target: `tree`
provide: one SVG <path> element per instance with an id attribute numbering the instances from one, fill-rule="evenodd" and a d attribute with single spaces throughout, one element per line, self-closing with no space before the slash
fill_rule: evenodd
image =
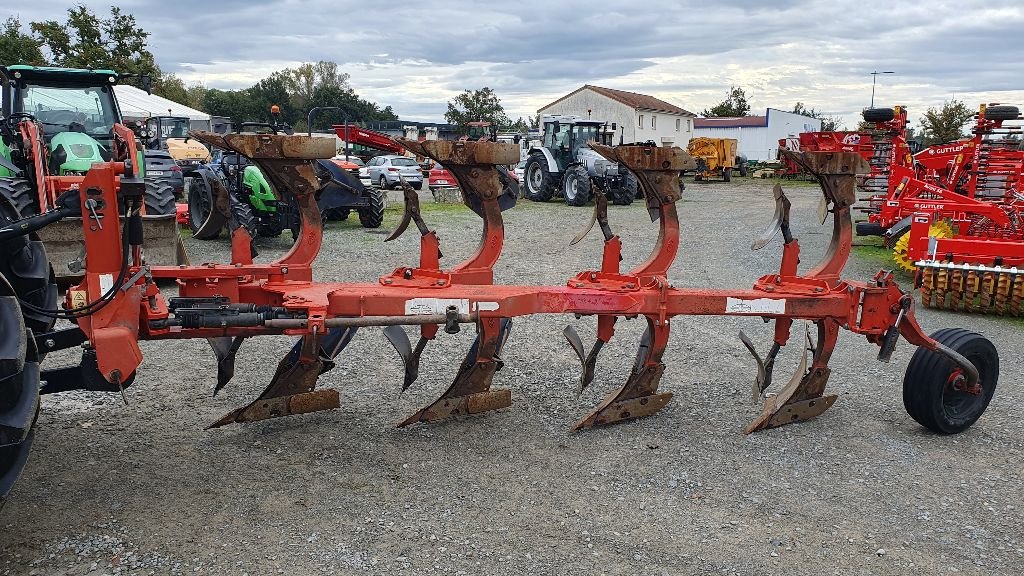
<path id="1" fill-rule="evenodd" d="M 11 15 L 0 27 L 0 65 L 26 64 L 33 65 L 45 65 L 46 61 L 40 49 L 41 42 L 30 35 L 22 33 L 20 19 Z"/>
<path id="2" fill-rule="evenodd" d="M 837 131 L 841 122 L 841 117 L 829 115 L 818 111 L 813 108 L 807 109 L 802 102 L 798 101 L 795 105 L 792 113 L 806 116 L 812 118 L 821 120 L 821 131 L 826 132 Z"/>
<path id="3" fill-rule="evenodd" d="M 704 117 L 740 117 L 749 115 L 750 108 L 744 90 L 740 87 L 733 86 L 727 93 L 726 99 L 710 109 L 705 109 L 703 113 Z"/>
<path id="4" fill-rule="evenodd" d="M 448 102 L 448 109 L 445 115 L 446 121 L 459 127 L 459 131 L 464 131 L 468 122 L 475 121 L 487 121 L 496 126 L 504 126 L 510 124 L 498 97 L 492 89 L 488 87 L 473 91 L 466 90 Z"/>
<path id="5" fill-rule="evenodd" d="M 930 107 L 920 121 L 922 132 L 923 144 L 928 145 L 939 144 L 959 139 L 964 136 L 964 126 L 974 115 L 974 111 L 970 109 L 961 101 L 953 99 L 945 102 L 941 108 Z"/>
<path id="6" fill-rule="evenodd" d="M 521 133 L 528 132 L 531 126 L 531 125 L 528 121 L 521 117 L 519 117 L 516 122 L 512 123 L 509 127 L 513 131 Z M 532 120 L 532 116 L 530 119 Z"/>
<path id="7" fill-rule="evenodd" d="M 153 93 L 178 103 L 190 106 L 189 95 L 184 82 L 174 74 L 166 74 L 153 87 Z"/>
<path id="8" fill-rule="evenodd" d="M 118 7 L 111 7 L 110 16 L 101 19 L 83 4 L 68 9 L 66 22 L 62 23 L 55 20 L 31 23 L 31 28 L 42 47 L 49 56 L 50 63 L 55 66 L 77 68 L 111 69 L 122 74 L 150 74 L 157 83 L 160 78 L 160 68 L 156 65 L 153 55 L 147 48 L 147 40 L 150 34 L 141 29 L 132 14 L 123 14 Z"/>

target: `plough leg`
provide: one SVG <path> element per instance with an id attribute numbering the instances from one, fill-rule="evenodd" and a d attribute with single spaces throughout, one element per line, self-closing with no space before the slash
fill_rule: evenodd
<path id="1" fill-rule="evenodd" d="M 489 318 L 480 321 L 477 338 L 464 359 L 452 384 L 439 399 L 413 414 L 400 423 L 399 428 L 420 422 L 431 422 L 443 420 L 458 414 L 468 415 L 505 408 L 511 405 L 511 393 L 509 389 L 489 390 L 495 372 L 501 368 L 503 364 L 499 354 L 511 331 L 511 319 Z"/>
<path id="2" fill-rule="evenodd" d="M 279 417 L 338 408 L 341 400 L 336 389 L 314 390 L 319 376 L 334 367 L 333 358 L 347 346 L 356 332 L 356 328 L 331 329 L 325 337 L 303 336 L 280 362 L 273 378 L 261 395 L 251 403 L 230 412 L 212 424 L 208 428 L 220 427 L 228 424 L 250 422 Z"/>
<path id="3" fill-rule="evenodd" d="M 838 396 L 833 395 L 823 396 L 825 387 L 831 371 L 827 364 L 838 339 L 839 325 L 833 320 L 816 321 L 818 329 L 817 343 L 812 346 L 813 356 L 810 368 L 808 371 L 806 355 L 802 355 L 800 366 L 788 384 L 776 395 L 767 398 L 762 413 L 747 426 L 746 433 L 811 419 L 819 415 L 832 406 Z"/>
<path id="4" fill-rule="evenodd" d="M 573 427 L 572 431 L 608 424 L 649 415 L 656 412 L 666 405 L 672 398 L 672 393 L 656 393 L 665 368 L 661 360 L 667 345 L 669 333 L 669 324 L 657 325 L 654 319 L 648 318 L 648 327 L 641 341 L 634 366 L 626 383 L 618 390 L 610 394 L 593 410 Z"/>

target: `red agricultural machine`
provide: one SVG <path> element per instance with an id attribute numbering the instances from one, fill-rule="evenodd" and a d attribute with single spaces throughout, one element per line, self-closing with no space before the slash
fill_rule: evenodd
<path id="1" fill-rule="evenodd" d="M 825 394 L 830 361 L 843 328 L 880 347 L 878 359 L 888 362 L 900 336 L 917 347 L 903 381 L 903 403 L 913 419 L 937 433 L 957 433 L 972 425 L 984 412 L 998 384 L 998 353 L 986 338 L 957 327 L 926 335 L 915 319 L 913 298 L 894 283 L 892 273 L 881 271 L 867 281 L 845 280 L 841 275 L 852 245 L 856 176 L 870 170 L 864 159 L 853 153 L 790 153 L 789 157 L 818 179 L 833 219 L 831 242 L 820 264 L 799 273 L 800 245 L 790 226 L 790 204 L 780 185 L 774 189 L 774 219 L 752 247 L 762 248 L 780 234 L 784 245 L 779 270 L 758 279 L 746 290 L 672 287 L 667 275 L 679 248 L 680 225 L 675 204 L 681 199 L 680 172 L 696 165 L 680 148 L 629 145 L 613 147 L 591 144 L 597 153 L 637 174 L 659 235 L 650 257 L 630 270 L 620 269 L 621 243 L 608 218 L 608 199 L 599 192 L 590 225 L 576 241 L 598 224 L 604 239 L 599 269 L 580 271 L 558 286 L 495 284 L 493 269 L 501 253 L 505 233 L 502 212 L 513 207 L 517 198 L 503 189 L 496 166 L 514 163 L 520 155 L 516 145 L 488 142 L 400 141 L 411 151 L 444 164 L 462 184 L 464 203 L 484 221 L 479 250 L 454 267 L 442 268 L 439 238 L 422 219 L 416 194 L 407 189 L 404 216 L 392 239 L 414 224 L 420 236 L 419 260 L 366 282 L 314 283 L 312 266 L 321 245 L 321 222 L 315 196 L 319 184 L 311 161 L 333 155 L 333 143 L 302 136 L 197 133 L 196 139 L 243 155 L 259 166 L 276 188 L 289 190 L 296 197 L 302 219 L 301 234 L 290 252 L 271 264 L 252 263 L 245 227 L 234 227 L 231 263 L 170 267 L 146 266 L 139 255 L 145 240 L 138 220 L 143 188 L 123 161 L 97 164 L 88 172 L 78 190 L 61 195 L 53 212 L 3 224 L 0 247 L 4 252 L 0 293 L 0 488 L 5 495 L 25 462 L 40 394 L 76 389 L 118 392 L 132 384 L 142 359 L 139 340 L 206 339 L 218 358 L 217 391 L 233 377 L 235 355 L 246 338 L 283 333 L 297 338 L 259 398 L 212 423 L 221 426 L 339 407 L 339 391 L 316 389 L 316 382 L 361 327 L 381 326 L 405 364 L 404 389 L 418 380 L 420 355 L 437 336 L 473 326 L 477 335 L 449 388 L 436 400 L 402 421 L 403 426 L 503 408 L 511 405 L 511 391 L 491 388 L 515 317 L 533 314 L 596 316 L 597 338 L 589 352 L 572 326 L 562 332 L 581 361 L 580 389 L 594 381 L 597 356 L 620 320 L 642 318 L 647 327 L 627 381 L 573 426 L 573 431 L 650 415 L 668 404 L 673 393 L 659 391 L 673 319 L 686 315 L 740 316 L 774 323 L 773 337 L 765 357 L 743 333 L 740 337 L 758 365 L 752 392 L 765 405 L 746 429 L 747 433 L 814 418 L 832 406 L 838 396 Z M 84 281 L 67 292 L 61 309 L 44 310 L 26 301 L 19 290 L 19 261 L 42 258 L 44 249 L 31 235 L 51 222 L 70 216 L 81 217 L 87 255 Z M 790 342 L 805 352 L 796 373 L 782 387 L 772 387 L 775 357 Z M 41 371 L 38 363 L 49 350 L 83 347 L 81 365 Z M 23 320 L 25 308 L 71 320 L 74 326 L 35 333 Z M 178 291 L 172 298 L 162 294 L 157 281 L 176 280 Z M 419 330 L 415 347 L 402 325 Z M 814 331 L 793 325 L 800 321 L 813 325 Z"/>
<path id="2" fill-rule="evenodd" d="M 801 133 L 795 137 L 783 138 L 778 141 L 779 160 L 783 162 L 783 176 L 793 176 L 801 173 L 800 166 L 780 151 L 788 150 L 794 152 L 850 152 L 859 154 L 870 163 L 875 152 L 875 147 L 871 134 L 862 132 L 838 131 L 828 132 L 809 132 Z"/>
<path id="3" fill-rule="evenodd" d="M 1021 125 L 1004 125 L 1005 121 L 1022 119 L 1016 106 L 982 105 L 971 138 L 945 146 L 958 150 L 944 167 L 938 164 L 921 178 L 902 168 L 893 172 L 896 208 L 910 212 L 910 230 L 896 244 L 897 261 L 915 270 L 924 305 L 943 309 L 1024 316 L 1024 151 L 1020 147 Z"/>

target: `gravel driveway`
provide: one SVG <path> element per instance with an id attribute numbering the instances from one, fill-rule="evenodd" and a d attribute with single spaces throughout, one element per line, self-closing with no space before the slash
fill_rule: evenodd
<path id="1" fill-rule="evenodd" d="M 675 321 L 662 389 L 676 394 L 666 409 L 646 419 L 570 435 L 568 428 L 625 378 L 642 329 L 641 321 L 621 322 L 615 338 L 602 352 L 594 385 L 577 399 L 578 363 L 559 332 L 571 321 L 587 342 L 593 335 L 595 320 L 557 316 L 517 318 L 495 386 L 512 388 L 514 405 L 506 410 L 434 425 L 395 429 L 394 424 L 444 391 L 471 341 L 470 330 L 430 343 L 415 387 L 400 395 L 402 365 L 378 329 L 363 329 L 320 385 L 342 391 L 340 410 L 207 431 L 205 425 L 260 393 L 291 340 L 277 336 L 247 341 L 240 351 L 236 379 L 214 398 L 215 358 L 203 341 L 143 342 L 144 363 L 127 396 L 69 393 L 44 398 L 30 463 L 0 516 L 1 572 L 12 574 L 709 574 L 1020 574 L 1024 568 L 1022 420 L 1021 321 L 919 310 L 918 318 L 929 332 L 948 326 L 965 326 L 989 336 L 1001 353 L 1001 385 L 988 411 L 972 429 L 951 438 L 928 433 L 903 412 L 900 385 L 913 348 L 902 342 L 889 365 L 876 362 L 877 347 L 844 332 L 833 360 L 830 390 L 841 396 L 833 408 L 814 421 L 746 436 L 740 431 L 761 409 L 749 401 L 754 364 L 735 335 L 741 327 L 764 350 L 771 328 L 755 319 L 682 318 Z M 737 180 L 732 183 L 689 184 L 681 204 L 682 248 L 671 275 L 676 286 L 745 287 L 777 267 L 781 243 L 751 253 L 749 243 L 771 216 L 770 182 Z M 506 214 L 506 248 L 495 274 L 499 283 L 560 285 L 579 270 L 600 266 L 600 235 L 596 232 L 574 248 L 567 243 L 589 217 L 589 209 L 523 202 Z M 383 235 L 348 221 L 329 225 L 319 263 L 318 280 L 369 281 L 417 258 L 417 237 L 412 233 L 385 245 Z M 479 220 L 464 207 L 425 204 L 424 215 L 440 236 L 447 266 L 472 253 L 479 239 Z M 644 259 L 657 235 L 641 204 L 610 209 L 611 224 L 623 239 L 625 266 Z M 828 241 L 827 230 L 816 223 L 817 188 L 799 185 L 789 189 L 806 269 Z M 188 241 L 194 261 L 226 258 L 228 243 Z M 866 280 L 881 264 L 856 252 L 845 275 Z M 264 259 L 286 250 L 284 240 L 260 240 Z M 778 361 L 778 381 L 798 362 L 795 349 Z M 381 230 L 394 228 L 400 214 L 393 205 Z M 72 358 L 67 352 L 46 360 L 52 366 Z"/>

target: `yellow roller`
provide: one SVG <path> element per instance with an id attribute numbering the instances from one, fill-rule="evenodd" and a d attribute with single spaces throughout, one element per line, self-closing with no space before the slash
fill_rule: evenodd
<path id="1" fill-rule="evenodd" d="M 893 249 L 893 258 L 897 266 L 901 269 L 907 272 L 912 272 L 915 268 L 914 264 L 908 253 L 910 237 L 910 233 L 906 232 L 897 241 Z M 947 221 L 939 221 L 930 225 L 929 232 L 929 237 L 944 238 L 950 238 L 954 235 L 952 228 Z"/>

